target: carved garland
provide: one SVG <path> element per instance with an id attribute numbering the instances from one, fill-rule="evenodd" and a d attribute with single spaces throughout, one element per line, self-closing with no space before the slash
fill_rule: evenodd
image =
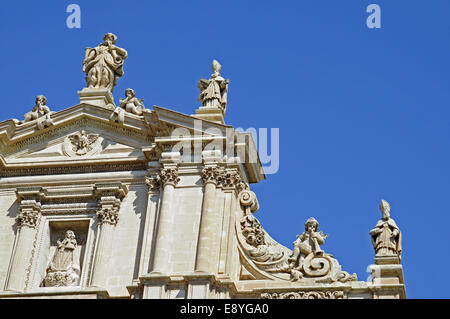
<path id="1" fill-rule="evenodd" d="M 261 294 L 261 299 L 346 299 L 347 297 L 343 291 L 324 291 L 326 292 L 320 291 L 298 291 L 296 292 L 274 293 L 265 293 Z"/>

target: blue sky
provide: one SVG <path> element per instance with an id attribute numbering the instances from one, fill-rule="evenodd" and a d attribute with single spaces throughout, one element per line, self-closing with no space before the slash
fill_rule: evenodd
<path id="1" fill-rule="evenodd" d="M 391 214 L 403 232 L 403 263 L 407 298 L 450 298 L 450 281 L 446 267 L 450 261 L 448 228 L 450 221 L 450 127 L 449 123 L 450 73 L 450 0 L 392 1 L 336 0 L 292 1 L 70 1 L 55 0 L 51 1 L 16 1 L 2 4 L 0 14 L 0 59 L 2 63 L 0 121 L 21 117 L 33 107 L 35 95 L 45 94 L 52 110 L 58 111 L 79 103 L 77 92 L 85 86 L 82 64 L 85 47 L 98 45 L 107 31 L 118 35 L 117 45 L 128 50 L 124 77 L 119 79 L 114 95 L 117 102 L 127 87 L 132 87 L 147 106 L 158 105 L 191 115 L 198 106 L 197 79 L 211 75 L 210 62 L 214 57 L 222 63 L 222 76 L 230 79 L 226 123 L 236 127 L 280 128 L 280 170 L 252 188 L 258 196 L 261 208 L 256 215 L 272 237 L 288 247 L 303 230 L 303 222 L 312 215 L 319 220 L 321 230 L 330 235 L 323 248 L 338 259 L 346 271 L 357 273 L 359 280 L 367 280 L 366 267 L 373 262 L 373 250 L 368 232 L 381 216 L 378 206 L 382 198 L 391 203 Z M 71 2 L 81 6 L 81 29 L 66 28 L 66 8 Z M 382 29 L 368 29 L 366 7 L 373 2 L 381 6 Z"/>

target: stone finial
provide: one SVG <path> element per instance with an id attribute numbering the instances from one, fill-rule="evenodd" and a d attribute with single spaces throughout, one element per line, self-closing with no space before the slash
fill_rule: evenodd
<path id="1" fill-rule="evenodd" d="M 401 233 L 398 227 L 395 222 L 390 216 L 390 206 L 388 202 L 384 200 L 381 200 L 380 207 L 382 214 L 382 218 L 370 232 L 371 237 L 373 246 L 375 250 L 375 257 L 396 257 L 401 258 Z"/>
<path id="2" fill-rule="evenodd" d="M 105 41 L 94 48 L 86 48 L 85 53 L 85 58 L 83 62 L 83 70 L 86 74 L 87 87 L 95 89 L 106 89 L 112 94 L 117 79 L 123 75 L 123 64 L 128 55 L 127 51 L 116 46 L 117 36 L 111 33 L 107 33 L 103 39 Z"/>

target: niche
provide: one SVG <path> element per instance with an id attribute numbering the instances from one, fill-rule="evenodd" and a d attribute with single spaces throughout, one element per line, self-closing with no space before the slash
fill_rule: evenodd
<path id="1" fill-rule="evenodd" d="M 84 220 L 68 220 L 60 221 L 56 220 L 48 222 L 48 226 L 43 237 L 42 247 L 38 265 L 40 276 L 40 287 L 69 287 L 80 286 L 82 281 L 82 276 L 85 266 L 88 237 L 88 233 L 90 225 L 90 221 L 86 219 Z"/>

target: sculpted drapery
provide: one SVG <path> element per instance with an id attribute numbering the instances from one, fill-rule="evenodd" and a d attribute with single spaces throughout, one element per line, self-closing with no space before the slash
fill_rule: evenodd
<path id="1" fill-rule="evenodd" d="M 105 88 L 112 92 L 118 78 L 123 75 L 123 64 L 128 54 L 126 50 L 115 46 L 117 38 L 118 37 L 111 33 L 107 33 L 104 37 L 104 43 L 94 48 L 86 48 L 86 54 L 83 63 L 83 70 L 86 74 L 87 88 Z"/>

